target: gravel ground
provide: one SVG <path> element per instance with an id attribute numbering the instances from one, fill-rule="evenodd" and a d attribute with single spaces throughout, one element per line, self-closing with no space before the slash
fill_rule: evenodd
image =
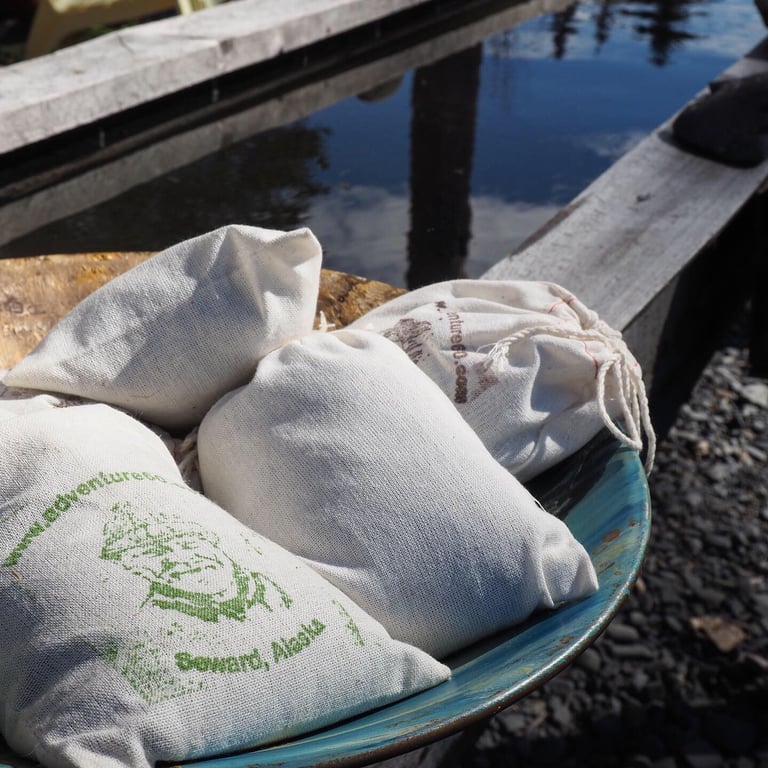
<path id="1" fill-rule="evenodd" d="M 653 529 L 649 552 L 638 585 L 604 635 L 567 670 L 538 691 L 493 718 L 465 756 L 468 768 L 493 768 L 543 765 L 637 768 L 715 768 L 725 766 L 768 768 L 768 483 L 768 382 L 748 376 L 745 318 L 740 319 L 714 357 L 667 437 L 659 445 L 656 469 L 652 475 Z"/>

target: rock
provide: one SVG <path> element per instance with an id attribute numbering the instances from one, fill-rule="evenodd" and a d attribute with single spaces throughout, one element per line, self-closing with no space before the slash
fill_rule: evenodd
<path id="1" fill-rule="evenodd" d="M 631 624 L 641 630 L 647 627 L 648 621 L 647 617 L 643 612 L 636 610 L 631 610 L 628 617 Z"/>
<path id="2" fill-rule="evenodd" d="M 649 680 L 649 677 L 645 671 L 641 668 L 635 670 L 632 676 L 632 684 L 633 688 L 637 691 L 641 691 L 646 688 L 646 686 Z"/>
<path id="3" fill-rule="evenodd" d="M 530 754 L 530 761 L 540 765 L 560 765 L 567 752 L 567 745 L 564 739 L 560 737 L 550 737 L 536 740 L 531 743 Z"/>
<path id="4" fill-rule="evenodd" d="M 755 446 L 751 445 L 747 445 L 745 449 L 753 458 L 762 463 L 768 462 L 768 453 Z"/>
<path id="5" fill-rule="evenodd" d="M 552 720 L 560 726 L 564 730 L 568 730 L 572 722 L 572 716 L 569 707 L 565 704 L 563 700 L 558 697 L 553 697 L 550 703 L 550 711 Z"/>
<path id="6" fill-rule="evenodd" d="M 768 408 L 768 384 L 761 382 L 757 382 L 745 385 L 740 388 L 740 393 L 744 399 L 762 408 Z"/>
<path id="7" fill-rule="evenodd" d="M 591 673 L 596 673 L 600 668 L 602 664 L 601 654 L 593 648 L 587 648 L 576 661 L 576 664 L 580 667 Z"/>
<path id="8" fill-rule="evenodd" d="M 654 764 L 651 758 L 646 755 L 640 754 L 634 754 L 629 757 L 624 764 L 624 768 L 651 768 Z"/>
<path id="9" fill-rule="evenodd" d="M 640 640 L 640 634 L 636 628 L 631 626 L 614 621 L 607 627 L 606 634 L 610 639 L 620 643 L 633 643 Z"/>
<path id="10" fill-rule="evenodd" d="M 709 616 L 691 617 L 690 622 L 693 629 L 698 632 L 703 632 L 721 653 L 730 653 L 746 639 L 746 634 L 740 627 L 719 617 Z"/>
<path id="11" fill-rule="evenodd" d="M 731 475 L 732 471 L 731 467 L 727 464 L 720 462 L 708 468 L 705 473 L 714 483 L 721 483 L 727 479 Z"/>
<path id="12" fill-rule="evenodd" d="M 517 734 L 521 734 L 526 730 L 527 722 L 524 715 L 511 708 L 502 712 L 498 717 L 498 719 L 506 730 L 510 733 Z"/>
<path id="13" fill-rule="evenodd" d="M 711 417 L 708 413 L 694 408 L 688 404 L 682 405 L 681 411 L 682 415 L 695 422 L 709 422 Z"/>
<path id="14" fill-rule="evenodd" d="M 709 533 L 705 536 L 705 540 L 708 545 L 723 550 L 730 550 L 731 544 L 731 539 L 728 535 L 713 533 Z"/>
<path id="15" fill-rule="evenodd" d="M 748 753 L 755 745 L 756 730 L 753 723 L 722 712 L 710 712 L 705 717 L 706 734 L 709 740 L 724 752 L 733 755 Z"/>
<path id="16" fill-rule="evenodd" d="M 726 598 L 726 596 L 722 591 L 712 588 L 703 588 L 698 591 L 697 595 L 706 605 L 710 609 L 715 609 L 722 605 Z"/>
<path id="17" fill-rule="evenodd" d="M 631 644 L 620 644 L 612 645 L 610 649 L 611 653 L 617 658 L 622 659 L 640 661 L 647 661 L 655 659 L 655 653 L 649 646 L 637 643 Z"/>
<path id="18" fill-rule="evenodd" d="M 664 621 L 667 626 L 671 630 L 676 633 L 681 633 L 683 630 L 683 624 L 676 616 L 668 614 L 664 616 Z"/>
<path id="19" fill-rule="evenodd" d="M 683 744 L 681 751 L 683 760 L 683 764 L 689 768 L 719 768 L 724 765 L 723 757 L 712 744 L 702 739 L 694 738 Z"/>

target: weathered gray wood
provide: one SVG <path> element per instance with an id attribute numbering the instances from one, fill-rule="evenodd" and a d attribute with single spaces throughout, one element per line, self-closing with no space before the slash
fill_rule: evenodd
<path id="1" fill-rule="evenodd" d="M 483 277 L 493 279 L 545 279 L 564 284 L 612 325 L 625 330 L 726 225 L 758 189 L 768 175 L 768 160 L 752 170 L 735 169 L 685 152 L 672 144 L 669 120 L 618 161 L 513 254 L 492 267 Z M 748 57 L 750 70 L 768 72 L 768 66 L 763 57 L 768 44 L 767 40 Z M 734 69 L 742 72 L 745 65 L 739 62 Z"/>
<path id="2" fill-rule="evenodd" d="M 69 216 L 105 201 L 135 186 L 167 173 L 255 134 L 302 118 L 331 104 L 398 78 L 411 69 L 425 65 L 475 44 L 497 31 L 510 28 L 541 14 L 562 11 L 574 0 L 529 0 L 469 24 L 375 61 L 349 69 L 321 82 L 310 84 L 209 124 L 184 131 L 87 172 L 29 195 L 0 208 L 0 245 L 9 242 L 53 221 Z"/>
<path id="3" fill-rule="evenodd" d="M 240 0 L 186 16 L 173 17 L 116 32 L 39 58 L 0 68 L 0 154 L 78 127 L 145 102 L 302 47 L 417 5 L 423 0 Z"/>
<path id="4" fill-rule="evenodd" d="M 768 161 L 753 169 L 736 169 L 685 152 L 672 144 L 669 120 L 638 145 L 557 214 L 514 253 L 487 271 L 483 277 L 491 279 L 532 279 L 553 281 L 566 286 L 621 332 L 643 368 L 657 433 L 663 434 L 669 426 L 736 309 L 744 303 L 759 272 L 754 267 L 765 259 L 765 245 L 753 235 L 753 221 L 766 216 L 767 198 L 758 194 L 768 175 Z M 745 76 L 768 71 L 768 39 L 717 79 Z"/>
<path id="5" fill-rule="evenodd" d="M 736 62 L 730 67 L 722 73 L 713 81 L 715 85 L 720 82 L 738 78 L 748 77 L 752 75 L 765 73 L 768 66 L 768 46 L 762 43 L 746 56 Z"/>

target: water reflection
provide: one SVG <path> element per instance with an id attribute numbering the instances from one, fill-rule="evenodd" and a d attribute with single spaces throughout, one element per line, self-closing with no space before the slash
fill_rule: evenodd
<path id="1" fill-rule="evenodd" d="M 578 1 L 564 11 L 552 15 L 553 58 L 558 59 L 562 59 L 566 54 L 568 38 L 578 33 L 578 28 L 574 21 L 578 5 Z"/>
<path id="2" fill-rule="evenodd" d="M 482 45 L 478 45 L 417 70 L 413 76 L 412 95 L 410 188 L 411 194 L 411 218 L 408 236 L 408 258 L 407 287 L 411 289 L 433 282 L 465 276 L 464 266 L 471 234 L 470 188 L 474 158 L 476 115 L 482 57 Z"/>
<path id="3" fill-rule="evenodd" d="M 410 224 L 411 199 L 407 191 L 397 193 L 381 187 L 355 186 L 332 188 L 328 194 L 314 199 L 307 223 L 324 246 L 324 263 L 332 268 L 405 287 L 404 261 Z M 473 195 L 470 200 L 474 233 L 463 268 L 472 277 L 478 276 L 506 254 L 512 246 L 521 242 L 553 216 L 559 208 L 555 205 L 534 205 L 523 202 L 506 201 L 494 196 Z M 436 264 L 434 281 L 444 279 L 440 273 L 441 264 Z"/>
<path id="4" fill-rule="evenodd" d="M 312 198 L 327 193 L 328 187 L 316 179 L 318 170 L 328 169 L 328 163 L 324 143 L 329 132 L 327 128 L 309 127 L 303 121 L 262 134 L 250 147 L 248 162 L 244 163 L 237 160 L 229 164 L 231 168 L 221 178 L 236 185 L 249 200 L 249 224 L 288 230 L 300 226 L 307 217 Z M 220 221 L 224 219 L 228 212 L 223 210 L 216 218 Z"/>
<path id="5" fill-rule="evenodd" d="M 179 241 L 232 222 L 289 230 L 301 226 L 308 218 L 313 199 L 328 193 L 328 187 L 320 176 L 329 166 L 326 144 L 331 129 L 299 122 L 264 132 L 134 188 L 83 212 L 40 228 L 3 246 L 0 255 L 11 257 L 37 254 L 121 250 L 159 250 Z"/>
<path id="6" fill-rule="evenodd" d="M 125 192 L 103 172 L 101 203 L 2 246 L 0 256 L 92 250 L 153 250 L 230 222 L 286 229 L 310 225 L 324 245 L 324 266 L 411 287 L 464 275 L 476 277 L 520 244 L 559 209 L 763 35 L 762 23 L 750 0 L 585 0 L 567 10 L 511 28 L 514 2 L 493 18 L 496 34 L 464 27 L 436 41 L 423 41 L 392 56 L 338 75 L 335 87 L 328 79 L 306 87 L 293 112 L 280 111 L 294 98 L 293 93 L 203 126 L 198 137 L 192 131 L 171 148 L 160 144 L 158 154 L 174 152 L 174 164 L 151 169 L 152 155 L 130 163 L 143 183 Z M 41 223 L 63 213 L 39 204 Z M 291 120 L 281 127 L 258 131 L 266 107 L 272 126 Z M 38 222 L 26 206 L 23 233 Z M 77 210 L 62 191 L 58 204 L 68 210 Z"/>
<path id="7" fill-rule="evenodd" d="M 632 20 L 631 28 L 640 39 L 647 39 L 650 50 L 650 61 L 657 66 L 663 66 L 669 63 L 671 52 L 685 42 L 698 39 L 698 35 L 689 30 L 692 14 L 706 14 L 702 7 L 707 4 L 706 0 L 602 0 L 598 4 L 582 3 L 577 2 L 564 11 L 552 15 L 551 29 L 552 35 L 552 54 L 557 60 L 567 55 L 569 39 L 584 33 L 579 25 L 580 5 L 584 6 L 585 14 L 594 26 L 593 32 L 597 53 L 608 41 L 618 16 Z"/>
<path id="8" fill-rule="evenodd" d="M 648 37 L 651 50 L 651 61 L 658 66 L 667 65 L 671 51 L 685 41 L 696 39 L 695 35 L 685 30 L 685 26 L 689 20 L 692 8 L 697 5 L 701 5 L 701 0 L 666 0 L 649 3 L 632 0 L 623 11 L 625 15 L 637 20 L 633 27 L 638 34 Z"/>

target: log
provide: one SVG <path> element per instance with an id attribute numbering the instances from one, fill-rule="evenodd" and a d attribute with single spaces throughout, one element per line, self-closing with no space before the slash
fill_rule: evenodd
<path id="1" fill-rule="evenodd" d="M 141 263 L 153 254 L 146 252 L 64 254 L 0 260 L 0 369 L 11 367 L 40 342 L 54 324 L 90 293 L 120 274 Z M 329 270 L 322 270 L 317 308 L 334 327 L 342 327 L 379 304 L 402 293 L 401 289 L 376 281 Z"/>

